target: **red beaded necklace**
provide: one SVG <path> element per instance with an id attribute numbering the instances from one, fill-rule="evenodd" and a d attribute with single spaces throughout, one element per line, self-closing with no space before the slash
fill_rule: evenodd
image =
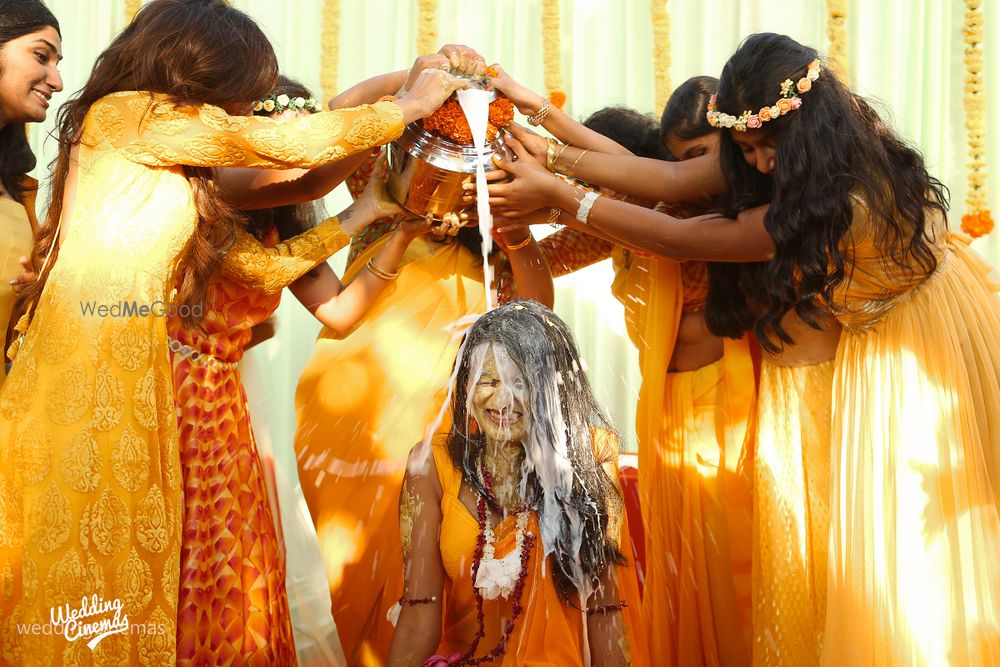
<path id="1" fill-rule="evenodd" d="M 502 636 L 495 647 L 487 654 L 478 658 L 473 658 L 481 640 L 485 635 L 485 626 L 483 605 L 484 601 L 480 590 L 474 586 L 474 594 L 476 599 L 478 628 L 471 646 L 455 665 L 476 665 L 496 660 L 504 655 L 516 621 L 522 612 L 521 599 L 528 572 L 528 562 L 531 550 L 535 543 L 535 536 L 530 532 L 524 536 L 520 556 L 521 568 L 518 580 L 513 591 L 511 615 L 507 622 Z M 486 542 L 487 506 L 487 499 L 496 507 L 500 506 L 495 495 L 492 475 L 483 466 L 480 469 L 487 497 L 480 495 L 477 504 L 477 514 L 479 529 L 472 570 L 472 582 L 476 581 Z M 531 507 L 522 503 L 513 509 L 513 514 L 530 511 Z"/>

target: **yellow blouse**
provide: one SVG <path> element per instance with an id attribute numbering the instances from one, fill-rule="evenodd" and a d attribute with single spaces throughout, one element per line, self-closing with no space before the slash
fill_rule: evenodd
<path id="1" fill-rule="evenodd" d="M 122 92 L 100 99 L 88 110 L 77 155 L 75 196 L 66 200 L 64 238 L 9 377 L 0 392 L 0 642 L 6 658 L 17 664 L 29 656 L 37 664 L 55 664 L 66 653 L 90 652 L 82 641 L 68 643 L 62 635 L 18 634 L 17 623 L 48 623 L 50 609 L 67 604 L 76 609 L 82 598 L 97 594 L 109 602 L 121 600 L 130 623 L 147 629 L 103 638 L 94 653 L 94 662 L 144 665 L 175 664 L 176 613 L 180 547 L 181 479 L 165 317 L 124 312 L 124 306 L 151 306 L 168 301 L 180 258 L 198 224 L 192 189 L 182 167 L 315 167 L 395 139 L 403 128 L 399 105 L 383 103 L 280 121 L 255 117 L 231 117 L 215 106 L 178 107 L 156 93 Z"/>

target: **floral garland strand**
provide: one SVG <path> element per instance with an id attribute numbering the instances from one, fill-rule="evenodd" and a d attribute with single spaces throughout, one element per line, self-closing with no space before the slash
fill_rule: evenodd
<path id="1" fill-rule="evenodd" d="M 966 213 L 962 217 L 962 230 L 974 237 L 979 237 L 988 233 L 994 228 L 994 222 L 987 207 L 986 140 L 986 127 L 985 120 L 986 102 L 982 76 L 984 65 L 982 48 L 984 20 L 982 9 L 982 0 L 966 0 L 963 33 L 965 43 L 964 60 L 966 66 L 964 108 L 966 115 L 965 127 L 967 132 L 968 152 L 968 187 L 966 199 Z"/>
<path id="2" fill-rule="evenodd" d="M 565 87 L 561 62 L 561 32 L 559 0 L 542 0 L 542 32 L 544 75 L 544 81 L 550 103 L 561 109 L 565 106 L 566 98 Z"/>
<path id="3" fill-rule="evenodd" d="M 671 64 L 670 23 L 669 15 L 666 6 L 666 0 L 651 0 L 652 35 L 653 45 L 655 108 L 659 114 L 664 108 L 671 92 L 669 69 Z"/>
<path id="4" fill-rule="evenodd" d="M 432 53 L 436 51 L 437 37 L 437 0 L 418 0 L 418 25 L 417 48 L 417 55 L 423 55 Z"/>
<path id="5" fill-rule="evenodd" d="M 141 4 L 141 0 L 126 0 L 125 3 L 124 13 L 125 25 L 129 25 L 140 9 Z"/>
<path id="6" fill-rule="evenodd" d="M 324 0 L 322 11 L 322 26 L 320 52 L 320 80 L 323 99 L 328 100 L 336 95 L 338 86 L 340 39 L 340 0 Z"/>
<path id="7" fill-rule="evenodd" d="M 850 73 L 848 49 L 848 37 L 846 25 L 848 11 L 846 0 L 827 0 L 828 17 L 827 22 L 827 34 L 829 42 L 829 63 L 834 72 L 846 86 L 850 84 Z"/>

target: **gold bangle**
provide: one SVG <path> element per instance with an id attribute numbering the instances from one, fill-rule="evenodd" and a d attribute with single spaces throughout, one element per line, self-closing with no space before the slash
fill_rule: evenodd
<path id="1" fill-rule="evenodd" d="M 398 271 L 394 272 L 390 272 L 378 267 L 375 263 L 375 257 L 369 259 L 366 268 L 378 278 L 389 281 L 396 279 L 399 275 Z"/>
<path id="2" fill-rule="evenodd" d="M 521 242 L 513 245 L 506 246 L 505 250 L 518 250 L 523 248 L 530 244 L 534 240 L 531 234 L 529 233 L 528 237 Z"/>
<path id="3" fill-rule="evenodd" d="M 563 227 L 558 222 L 559 219 L 563 211 L 558 207 L 552 207 L 550 211 L 549 215 L 546 221 L 552 228 L 557 229 Z"/>
<path id="4" fill-rule="evenodd" d="M 568 144 L 562 144 L 560 149 L 553 159 L 552 163 L 552 167 L 551 171 L 558 174 L 558 169 L 557 165 L 562 155 L 568 146 Z"/>
<path id="5" fill-rule="evenodd" d="M 566 174 L 567 178 L 573 179 L 576 167 L 579 162 L 586 153 L 590 152 L 589 149 L 584 149 L 578 156 Z"/>
<path id="6" fill-rule="evenodd" d="M 551 172 L 555 173 L 555 166 L 556 156 L 555 149 L 557 145 L 561 145 L 563 150 L 565 149 L 565 145 L 559 144 L 561 143 L 551 137 L 546 139 L 547 143 L 546 163 L 547 169 Z"/>

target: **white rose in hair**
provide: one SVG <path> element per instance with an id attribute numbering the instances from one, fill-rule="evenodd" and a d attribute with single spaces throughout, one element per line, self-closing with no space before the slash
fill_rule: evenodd
<path id="1" fill-rule="evenodd" d="M 263 107 L 266 112 L 271 112 L 275 109 L 275 104 L 273 100 L 268 99 L 264 102 Z"/>
<path id="2" fill-rule="evenodd" d="M 285 94 L 280 94 L 276 99 L 277 104 L 284 107 L 289 105 L 289 97 Z"/>
<path id="3" fill-rule="evenodd" d="M 301 97 L 296 97 L 293 101 L 294 106 L 298 109 L 303 109 L 305 105 L 305 98 Z"/>

